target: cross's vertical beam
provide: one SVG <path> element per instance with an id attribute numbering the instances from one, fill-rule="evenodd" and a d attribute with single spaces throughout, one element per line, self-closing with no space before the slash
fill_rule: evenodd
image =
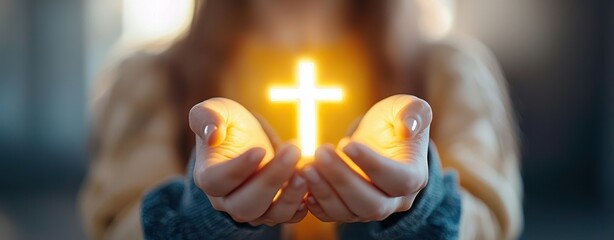
<path id="1" fill-rule="evenodd" d="M 316 102 L 314 98 L 315 78 L 315 63 L 308 61 L 301 61 L 298 63 L 299 87 L 302 94 L 300 101 L 300 105 L 298 113 L 299 124 L 298 135 L 303 156 L 309 157 L 314 156 L 317 142 L 317 119 Z"/>
<path id="2" fill-rule="evenodd" d="M 317 136 L 318 132 L 317 119 L 317 112 L 316 105 L 318 101 L 341 101 L 343 93 L 341 89 L 333 88 L 316 88 L 315 83 L 315 64 L 311 61 L 303 60 L 298 62 L 298 88 L 292 88 L 286 89 L 274 88 L 270 90 L 270 99 L 273 101 L 298 101 L 299 108 L 297 112 L 298 126 L 298 133 L 299 143 L 304 157 L 313 157 L 315 152 L 318 141 Z"/>

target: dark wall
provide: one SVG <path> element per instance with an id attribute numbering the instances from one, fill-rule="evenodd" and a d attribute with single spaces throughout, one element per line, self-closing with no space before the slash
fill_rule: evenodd
<path id="1" fill-rule="evenodd" d="M 51 1 L 37 0 L 24 1 L 10 0 L 1 0 L 4 7 L 0 31 L 0 45 L 2 49 L 0 56 L 2 71 L 0 70 L 2 107 L 0 130 L 2 134 L 0 140 L 2 144 L 0 151 L 4 159 L 11 161 L 0 161 L 2 189 L 13 188 L 15 181 L 33 187 L 43 184 L 55 184 L 64 180 L 75 181 L 85 165 L 85 95 L 83 40 L 84 21 L 83 12 L 83 2 L 76 0 L 55 0 Z"/>
<path id="2" fill-rule="evenodd" d="M 612 85 L 607 74 L 612 65 L 608 61 L 608 52 L 612 45 L 611 7 L 608 1 L 591 0 L 587 1 L 502 1 L 461 0 L 459 6 L 459 27 L 481 39 L 494 51 L 501 63 L 510 84 L 511 93 L 519 118 L 522 140 L 522 170 L 525 189 L 525 239 L 602 239 L 607 228 L 607 220 L 613 216 L 607 213 L 607 193 L 612 191 L 614 170 L 611 166 L 612 154 L 612 119 L 606 120 L 605 109 L 612 108 Z"/>
<path id="3" fill-rule="evenodd" d="M 606 115 L 604 129 L 605 134 L 603 146 L 604 154 L 604 158 L 603 167 L 601 172 L 604 185 L 604 190 L 607 194 L 605 204 L 607 208 L 606 212 L 608 221 L 608 236 L 614 236 L 614 203 L 614 189 L 614 43 L 614 4 L 610 3 L 608 9 L 609 14 L 606 15 L 610 18 L 607 21 L 608 36 L 606 42 L 609 43 L 608 49 L 608 57 L 606 61 L 607 74 L 606 78 L 607 86 L 605 111 Z"/>
<path id="4" fill-rule="evenodd" d="M 76 191 L 82 180 L 87 162 L 85 156 L 86 148 L 84 59 L 83 49 L 84 27 L 83 2 L 78 0 L 0 0 L 0 239 L 82 239 L 83 235 L 76 213 Z"/>

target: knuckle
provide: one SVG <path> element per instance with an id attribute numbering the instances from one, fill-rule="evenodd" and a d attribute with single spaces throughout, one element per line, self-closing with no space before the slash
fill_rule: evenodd
<path id="1" fill-rule="evenodd" d="M 278 222 L 276 220 L 269 217 L 265 217 L 267 218 L 260 218 L 260 222 L 263 222 L 261 223 L 267 226 L 272 227 L 278 224 Z"/>
<path id="2" fill-rule="evenodd" d="M 291 218 L 294 217 L 288 214 L 283 214 L 285 215 L 279 216 L 275 219 L 274 218 L 274 222 L 281 223 L 288 222 L 293 219 Z"/>
<path id="3" fill-rule="evenodd" d="M 418 191 L 420 191 L 424 189 L 427 185 L 429 180 L 429 176 L 430 175 L 426 174 L 420 186 L 419 187 Z"/>
<path id="4" fill-rule="evenodd" d="M 354 217 L 352 213 L 348 212 L 343 212 L 341 216 L 339 217 L 339 221 L 342 222 L 350 222 Z"/>
<path id="5" fill-rule="evenodd" d="M 355 222 L 357 219 L 355 217 L 351 216 L 348 216 L 344 218 L 343 217 L 342 222 L 349 223 Z"/>
<path id="6" fill-rule="evenodd" d="M 372 216 L 374 220 L 378 221 L 382 221 L 388 217 L 391 213 L 391 212 L 382 208 L 380 208 L 378 212 L 374 212 L 376 213 Z"/>
<path id="7" fill-rule="evenodd" d="M 426 173 L 420 169 L 414 169 L 412 168 L 403 173 L 404 177 L 401 178 L 398 184 L 391 188 L 390 193 L 393 197 L 409 196 L 418 192 L 423 189 L 426 185 L 428 181 L 428 173 Z"/>
<path id="8" fill-rule="evenodd" d="M 400 212 L 404 212 L 410 210 L 413 204 L 413 201 L 403 201 L 399 207 L 397 211 Z"/>
<path id="9" fill-rule="evenodd" d="M 374 219 L 377 221 L 383 221 L 391 214 L 389 213 L 387 214 L 380 215 Z"/>
<path id="10" fill-rule="evenodd" d="M 239 220 L 236 222 L 247 222 L 256 220 L 261 215 L 257 211 L 252 208 L 244 207 L 236 207 L 230 206 L 227 208 L 227 212 L 233 217 L 233 219 Z"/>
<path id="11" fill-rule="evenodd" d="M 196 186 L 204 192 L 206 193 L 206 189 L 203 183 L 202 177 L 202 173 L 201 175 L 200 171 L 195 170 L 194 173 L 193 180 Z"/>
<path id="12" fill-rule="evenodd" d="M 223 194 L 214 186 L 217 185 L 213 183 L 205 177 L 200 177 L 195 179 L 195 183 L 203 192 L 209 196 L 216 197 L 223 197 Z"/>
<path id="13" fill-rule="evenodd" d="M 250 226 L 254 227 L 258 227 L 258 226 L 262 225 L 262 222 L 258 221 L 251 221 L 249 222 L 248 222 Z"/>
<path id="14" fill-rule="evenodd" d="M 206 174 L 204 169 L 197 169 L 199 170 L 194 170 L 194 175 L 193 179 L 196 186 L 208 195 L 214 196 L 218 197 L 219 194 L 216 192 L 214 187 L 215 185 L 211 183 L 211 179 L 207 177 L 207 174 Z"/>
<path id="15" fill-rule="evenodd" d="M 392 194 L 394 197 L 403 196 L 409 195 L 415 192 L 416 189 L 415 188 L 414 184 L 411 183 L 411 181 L 405 180 L 399 184 L 393 189 Z"/>
<path id="16" fill-rule="evenodd" d="M 243 223 L 250 222 L 250 224 L 252 223 L 248 220 L 240 217 L 241 216 L 236 216 L 232 214 L 229 213 L 229 214 L 233 220 L 234 221 L 239 223 Z"/>
<path id="17" fill-rule="evenodd" d="M 239 214 L 238 215 L 236 211 L 229 210 L 227 213 L 231 216 L 234 221 L 240 223 L 244 223 L 249 222 L 255 220 L 255 219 L 248 218 L 243 215 Z"/>
<path id="18" fill-rule="evenodd" d="M 286 217 L 281 220 L 280 222 L 283 223 L 289 222 L 293 220 L 293 216 L 290 215 Z"/>
<path id="19" fill-rule="evenodd" d="M 303 219 L 297 219 L 299 218 L 295 219 L 291 219 L 285 223 L 296 223 L 301 221 Z"/>
<path id="20" fill-rule="evenodd" d="M 292 219 L 293 216 L 290 214 L 288 214 L 287 210 L 281 208 L 277 205 L 273 205 L 266 214 L 262 217 L 261 217 L 265 223 L 274 223 L 276 224 L 286 222 Z"/>
<path id="21" fill-rule="evenodd" d="M 386 218 L 391 214 L 389 212 L 386 208 L 381 205 L 370 205 L 372 206 L 366 208 L 365 215 L 361 217 L 369 220 L 374 221 L 372 220 L 380 221 Z"/>
<path id="22" fill-rule="evenodd" d="M 220 202 L 212 199 L 213 200 L 210 200 L 212 206 L 215 210 L 220 211 L 224 211 L 224 208 Z"/>
<path id="23" fill-rule="evenodd" d="M 265 226 L 266 225 L 270 227 L 273 227 L 277 225 L 277 223 L 271 222 L 265 222 Z"/>

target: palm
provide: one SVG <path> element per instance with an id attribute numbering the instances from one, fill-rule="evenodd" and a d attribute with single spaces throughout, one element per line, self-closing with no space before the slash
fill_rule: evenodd
<path id="1" fill-rule="evenodd" d="M 300 152 L 295 146 L 288 144 L 281 145 L 276 153 L 265 131 L 256 118 L 246 109 L 238 103 L 229 99 L 221 98 L 212 98 L 194 106 L 190 112 L 190 126 L 197 135 L 196 160 L 194 170 L 194 182 L 208 197 L 214 209 L 227 212 L 235 221 L 248 222 L 253 225 L 265 224 L 270 225 L 286 222 L 298 222 L 305 216 L 307 210 L 300 205 L 308 188 L 300 177 L 293 177 L 295 167 L 300 157 Z M 273 199 L 281 190 L 278 200 Z"/>
<path id="2" fill-rule="evenodd" d="M 208 148 L 208 165 L 212 165 L 221 162 L 236 158 L 238 156 L 253 148 L 261 148 L 266 150 L 266 154 L 261 164 L 262 166 L 272 159 L 274 151 L 269 139 L 263 128 L 258 121 L 250 112 L 237 102 L 223 98 L 217 98 L 204 103 L 203 107 L 213 110 L 223 122 L 217 126 L 220 128 L 213 137 L 215 143 Z"/>
<path id="3" fill-rule="evenodd" d="M 398 95 L 387 98 L 381 101 L 376 104 L 365 114 L 358 127 L 351 137 L 351 140 L 365 144 L 383 156 L 396 161 L 407 161 L 411 159 L 412 154 L 419 152 L 414 146 L 416 141 L 413 141 L 410 132 L 414 122 L 407 122 L 405 118 L 407 107 L 411 105 L 417 99 L 404 95 Z M 420 121 L 420 119 L 415 120 Z"/>
<path id="4" fill-rule="evenodd" d="M 303 174 L 310 182 L 310 195 L 307 199 L 307 206 L 321 221 L 335 221 L 346 222 L 383 220 L 394 212 L 407 211 L 420 191 L 428 182 L 428 167 L 426 155 L 428 147 L 430 124 L 432 118 L 430 106 L 425 101 L 411 95 L 397 95 L 386 98 L 374 105 L 365 115 L 351 137 L 344 139 L 336 150 L 331 146 L 323 146 L 318 149 L 313 166 L 303 170 Z M 327 181 L 319 181 L 322 177 Z"/>

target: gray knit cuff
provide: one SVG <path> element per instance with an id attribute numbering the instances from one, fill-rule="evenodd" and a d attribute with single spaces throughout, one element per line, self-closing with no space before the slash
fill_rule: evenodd
<path id="1" fill-rule="evenodd" d="M 235 222 L 225 213 L 215 210 L 207 197 L 194 183 L 192 173 L 194 159 L 192 159 L 187 177 L 176 178 L 151 191 L 143 198 L 141 215 L 145 239 L 256 239 L 279 239 L 280 228 L 263 226 L 253 227 L 249 225 Z"/>
<path id="2" fill-rule="evenodd" d="M 441 167 L 440 160 L 435 148 L 432 145 L 429 149 L 428 159 L 429 167 L 429 181 L 427 185 L 419 194 L 415 200 L 411 209 L 405 212 L 395 213 L 385 220 L 376 224 L 372 224 L 371 233 L 374 238 L 379 239 L 457 239 L 461 212 L 461 205 L 456 173 L 449 171 L 443 176 Z"/>

